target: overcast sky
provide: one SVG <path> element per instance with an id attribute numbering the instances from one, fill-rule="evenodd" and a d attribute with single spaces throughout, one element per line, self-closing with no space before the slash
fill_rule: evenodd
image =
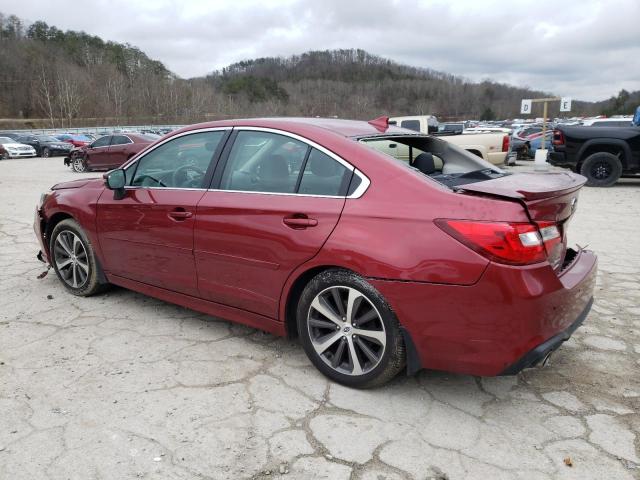
<path id="1" fill-rule="evenodd" d="M 340 48 L 361 48 L 399 62 L 461 75 L 475 81 L 487 79 L 543 90 L 584 100 L 603 100 L 623 89 L 640 90 L 640 0 L 508 0 L 440 0 L 418 2 L 385 0 L 186 0 L 178 1 L 156 0 L 44 0 L 0 0 L 0 12 L 14 14 L 28 21 L 43 20 L 62 29 L 82 30 L 106 39 L 135 45 L 182 77 L 200 76 L 237 61 L 263 56 L 285 56 L 307 51 Z"/>

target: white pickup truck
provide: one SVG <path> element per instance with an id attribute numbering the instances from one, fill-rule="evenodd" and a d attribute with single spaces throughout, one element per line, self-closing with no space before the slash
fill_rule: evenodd
<path id="1" fill-rule="evenodd" d="M 431 115 L 413 116 L 393 117 L 389 118 L 389 124 L 394 125 L 427 134 L 432 134 L 436 135 L 443 140 L 456 145 L 474 154 L 495 165 L 501 165 L 505 163 L 509 151 L 510 137 L 508 133 L 481 133 L 459 134 L 438 134 L 438 121 L 436 117 Z M 408 161 L 409 155 L 409 151 L 403 152 L 401 146 L 397 146 L 399 150 L 395 151 L 393 156 Z"/>

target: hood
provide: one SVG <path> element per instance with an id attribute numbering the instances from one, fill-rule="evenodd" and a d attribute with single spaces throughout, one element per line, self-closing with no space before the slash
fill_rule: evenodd
<path id="1" fill-rule="evenodd" d="M 31 146 L 26 144 L 16 143 L 7 143 L 2 145 L 3 147 L 8 148 L 6 147 L 13 148 L 19 148 L 23 147 L 34 148 Z"/>
<path id="2" fill-rule="evenodd" d="M 83 178 L 85 179 L 80 179 L 66 182 L 62 182 L 55 185 L 51 188 L 53 190 L 70 189 L 83 187 L 88 184 L 93 184 L 98 183 L 103 184 L 103 180 L 99 178 Z"/>

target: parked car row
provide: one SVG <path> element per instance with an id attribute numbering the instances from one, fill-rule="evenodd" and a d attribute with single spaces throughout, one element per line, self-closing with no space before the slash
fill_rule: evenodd
<path id="1" fill-rule="evenodd" d="M 0 132 L 0 137 L 11 139 L 15 145 L 30 146 L 35 152 L 34 156 L 49 157 L 59 155 L 66 155 L 75 147 L 85 145 L 89 143 L 93 140 L 91 137 L 84 135 L 71 134 L 51 135 L 11 132 Z M 5 155 L 9 158 L 14 158 L 10 155 Z M 19 150 L 26 151 L 24 148 Z"/>

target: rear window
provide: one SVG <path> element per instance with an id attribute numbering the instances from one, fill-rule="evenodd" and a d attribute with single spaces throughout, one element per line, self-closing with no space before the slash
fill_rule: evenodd
<path id="1" fill-rule="evenodd" d="M 501 177 L 508 174 L 482 159 L 455 145 L 436 137 L 424 135 L 398 136 L 386 136 L 382 135 L 360 139 L 366 146 L 400 161 L 414 172 L 419 172 L 440 183 L 451 188 L 462 185 Z"/>
<path id="2" fill-rule="evenodd" d="M 401 127 L 404 128 L 420 132 L 420 121 L 418 120 L 405 120 L 401 122 Z"/>

